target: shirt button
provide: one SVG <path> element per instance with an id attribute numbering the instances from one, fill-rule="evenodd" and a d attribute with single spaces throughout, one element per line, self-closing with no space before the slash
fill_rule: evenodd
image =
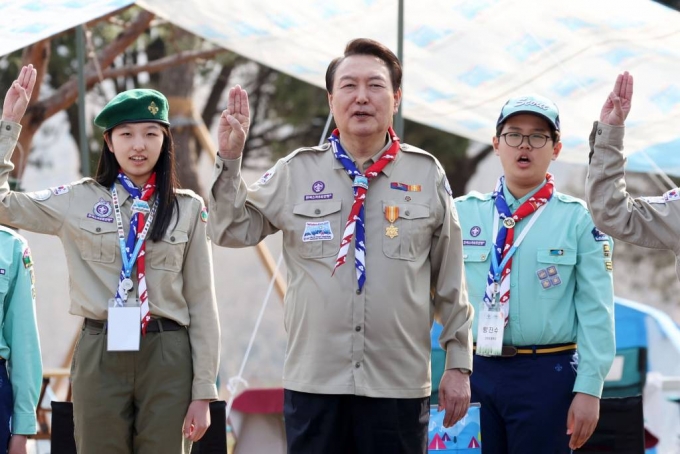
<path id="1" fill-rule="evenodd" d="M 360 332 L 361 330 L 361 326 L 356 326 L 355 329 L 355 331 Z"/>
<path id="2" fill-rule="evenodd" d="M 357 289 L 356 292 L 357 295 L 360 295 L 361 293 L 361 289 Z"/>
<path id="3" fill-rule="evenodd" d="M 218 162 L 217 164 L 216 162 L 215 167 L 218 168 L 220 167 Z"/>
<path id="4" fill-rule="evenodd" d="M 405 211 L 405 215 L 408 216 L 410 216 L 410 211 L 406 210 L 408 211 Z"/>
<path id="5" fill-rule="evenodd" d="M 175 237 L 173 236 L 172 235 L 170 239 L 173 243 L 175 241 Z"/>
<path id="6" fill-rule="evenodd" d="M 360 368 L 360 364 L 358 361 L 355 365 L 355 368 Z"/>
<path id="7" fill-rule="evenodd" d="M 10 125 L 6 125 L 6 130 L 9 131 L 11 130 L 11 126 Z"/>
<path id="8" fill-rule="evenodd" d="M 602 134 L 602 129 L 598 129 L 597 134 L 600 135 Z"/>
<path id="9" fill-rule="evenodd" d="M 484 254 L 481 255 L 481 260 L 484 260 L 482 261 L 486 260 L 486 255 Z"/>
<path id="10" fill-rule="evenodd" d="M 314 213 L 318 215 L 319 214 L 321 213 L 320 209 L 315 209 Z"/>
<path id="11" fill-rule="evenodd" d="M 96 232 L 101 232 L 101 228 L 99 227 L 97 227 L 96 230 Z"/>

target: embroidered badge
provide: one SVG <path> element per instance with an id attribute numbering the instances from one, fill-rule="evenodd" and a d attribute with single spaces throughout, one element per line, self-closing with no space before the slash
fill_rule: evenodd
<path id="1" fill-rule="evenodd" d="M 68 185 L 62 185 L 56 187 L 50 188 L 51 192 L 55 195 L 61 195 L 65 194 L 69 192 L 70 188 Z"/>
<path id="2" fill-rule="evenodd" d="M 27 246 L 23 253 L 22 260 L 25 268 L 30 268 L 33 264 L 33 262 L 31 256 L 30 250 Z"/>
<path id="3" fill-rule="evenodd" d="M 611 260 L 608 260 L 604 262 L 605 264 L 605 269 L 608 271 L 613 271 L 613 264 Z"/>
<path id="4" fill-rule="evenodd" d="M 50 198 L 52 194 L 52 192 L 48 189 L 32 192 L 27 193 L 28 196 L 34 200 L 39 201 L 44 201 Z"/>
<path id="5" fill-rule="evenodd" d="M 0 275 L 4 275 L 6 274 L 6 270 L 5 269 L 1 269 L 0 267 Z"/>
<path id="6" fill-rule="evenodd" d="M 610 238 L 609 237 L 601 231 L 594 227 L 591 231 L 596 242 L 597 241 L 606 241 Z"/>
<path id="7" fill-rule="evenodd" d="M 463 240 L 463 245 L 476 246 L 485 246 L 486 244 L 486 240 Z"/>
<path id="8" fill-rule="evenodd" d="M 275 167 L 273 167 L 266 172 L 265 172 L 257 182 L 257 184 L 263 185 L 267 183 L 275 173 Z"/>
<path id="9" fill-rule="evenodd" d="M 391 182 L 389 186 L 393 189 L 410 192 L 421 192 L 421 185 L 411 185 L 403 183 L 395 182 Z"/>
<path id="10" fill-rule="evenodd" d="M 333 193 L 328 193 L 324 194 L 315 194 L 305 195 L 304 198 L 305 201 L 316 200 L 325 200 L 332 199 L 333 197 Z"/>
<path id="11" fill-rule="evenodd" d="M 202 222 L 207 223 L 209 215 L 208 216 L 208 211 L 206 207 L 203 207 L 200 213 L 200 218 Z"/>
<path id="12" fill-rule="evenodd" d="M 141 213 L 145 215 L 149 213 L 150 211 L 150 207 L 148 203 L 146 201 L 138 199 L 134 199 L 131 209 L 133 214 L 136 213 Z"/>
<path id="13" fill-rule="evenodd" d="M 664 194 L 663 197 L 665 201 L 672 201 L 680 199 L 680 189 L 676 188 L 669 191 Z"/>
<path id="14" fill-rule="evenodd" d="M 555 371 L 559 372 L 563 369 L 562 365 L 558 363 L 555 367 L 554 366 Z"/>
<path id="15" fill-rule="evenodd" d="M 317 181 L 313 183 L 312 188 L 313 192 L 316 194 L 318 194 L 322 192 L 325 188 L 325 183 L 324 183 L 321 181 Z"/>
<path id="16" fill-rule="evenodd" d="M 304 232 L 302 238 L 302 242 L 322 241 L 333 240 L 333 233 L 330 225 L 330 221 L 322 221 L 320 222 L 306 222 Z"/>
<path id="17" fill-rule="evenodd" d="M 113 210 L 111 202 L 104 199 L 100 198 L 98 202 L 94 205 L 93 209 L 93 213 L 88 213 L 87 216 L 88 218 L 96 220 L 103 222 L 107 222 L 112 223 L 113 219 L 110 215 L 112 214 Z"/>
<path id="18" fill-rule="evenodd" d="M 149 110 L 151 114 L 155 116 L 158 113 L 159 109 L 153 100 L 148 107 L 148 111 Z"/>
<path id="19" fill-rule="evenodd" d="M 481 228 L 478 226 L 473 226 L 470 230 L 470 235 L 473 237 L 478 237 L 481 233 Z"/>

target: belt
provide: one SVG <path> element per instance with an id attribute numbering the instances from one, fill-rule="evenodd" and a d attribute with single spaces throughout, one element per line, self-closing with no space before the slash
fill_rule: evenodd
<path id="1" fill-rule="evenodd" d="M 574 352 L 577 347 L 577 343 L 567 343 L 563 344 L 542 345 L 528 346 L 523 346 L 519 347 L 515 346 L 503 345 L 502 350 L 501 357 L 512 357 L 517 355 L 538 354 L 542 355 L 553 354 L 565 354 Z M 472 347 L 476 351 L 476 345 Z"/>
<path id="2" fill-rule="evenodd" d="M 165 331 L 177 331 L 184 327 L 175 321 L 162 317 L 160 318 L 154 318 L 148 323 L 146 331 L 148 333 L 155 333 Z M 84 326 L 101 330 L 105 330 L 107 323 L 106 321 L 94 320 L 93 319 L 85 318 L 84 322 Z"/>

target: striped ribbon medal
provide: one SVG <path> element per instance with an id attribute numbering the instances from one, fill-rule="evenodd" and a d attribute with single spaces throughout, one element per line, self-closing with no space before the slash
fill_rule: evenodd
<path id="1" fill-rule="evenodd" d="M 353 180 L 354 199 L 342 237 L 340 248 L 333 273 L 345 262 L 353 236 L 356 231 L 355 246 L 355 262 L 358 290 L 362 289 L 366 279 L 365 258 L 365 231 L 364 222 L 365 218 L 364 207 L 366 195 L 370 181 L 378 175 L 388 163 L 394 160 L 400 148 L 399 138 L 391 127 L 388 130 L 393 144 L 381 156 L 378 160 L 367 169 L 365 174 L 361 173 L 348 153 L 343 149 L 339 139 L 339 130 L 335 129 L 329 139 L 336 159 L 341 162 L 346 172 Z"/>

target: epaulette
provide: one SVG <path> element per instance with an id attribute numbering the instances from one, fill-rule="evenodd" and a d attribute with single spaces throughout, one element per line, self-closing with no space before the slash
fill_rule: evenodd
<path id="1" fill-rule="evenodd" d="M 554 193 L 554 197 L 558 200 L 562 202 L 569 203 L 574 203 L 579 204 L 584 207 L 587 211 L 587 206 L 585 201 L 579 198 L 559 192 Z"/>
<path id="2" fill-rule="evenodd" d="M 307 152 L 324 152 L 330 150 L 331 146 L 329 142 L 326 142 L 321 145 L 312 147 L 305 147 L 299 148 L 295 150 L 283 158 L 281 159 L 286 162 L 287 162 L 296 156 L 302 153 Z"/>
<path id="3" fill-rule="evenodd" d="M 0 225 L 0 232 L 13 237 L 23 244 L 21 245 L 26 246 L 28 246 L 28 243 L 26 239 L 16 231 L 11 228 L 4 226 Z"/>

